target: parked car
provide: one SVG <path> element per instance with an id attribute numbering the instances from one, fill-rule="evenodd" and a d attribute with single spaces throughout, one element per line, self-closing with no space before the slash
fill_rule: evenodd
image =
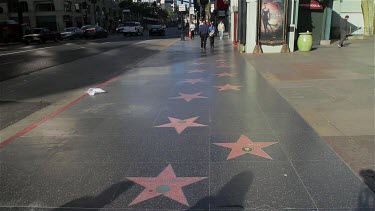
<path id="1" fill-rule="evenodd" d="M 47 41 L 53 41 L 57 42 L 57 41 L 61 40 L 61 34 L 57 32 L 53 32 L 46 28 L 32 28 L 30 34 L 28 34 L 23 36 L 23 40 L 26 45 L 33 42 L 41 43 L 45 43 Z"/>
<path id="2" fill-rule="evenodd" d="M 83 34 L 84 38 L 88 39 L 89 38 L 104 38 L 108 37 L 108 32 L 104 29 L 102 27 L 93 25 L 88 25 L 90 26 L 83 26 L 81 29 L 83 30 Z"/>
<path id="3" fill-rule="evenodd" d="M 150 36 L 157 35 L 165 36 L 165 28 L 161 25 L 151 25 L 150 29 L 149 30 L 149 34 Z"/>
<path id="4" fill-rule="evenodd" d="M 123 32 L 124 36 L 131 35 L 143 35 L 143 29 L 144 29 L 139 22 L 126 22 L 124 25 Z"/>
<path id="5" fill-rule="evenodd" d="M 124 24 L 119 24 L 119 25 L 116 29 L 117 34 L 118 33 L 122 33 L 124 28 Z"/>
<path id="6" fill-rule="evenodd" d="M 64 29 L 64 30 L 61 34 L 62 39 L 74 39 L 83 38 L 83 31 L 80 29 L 76 27 L 72 27 L 68 28 Z"/>

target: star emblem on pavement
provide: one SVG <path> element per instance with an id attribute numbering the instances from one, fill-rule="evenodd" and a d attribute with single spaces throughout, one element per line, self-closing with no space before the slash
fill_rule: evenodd
<path id="1" fill-rule="evenodd" d="M 226 60 L 222 59 L 219 59 L 214 61 L 218 62 L 226 62 Z"/>
<path id="2" fill-rule="evenodd" d="M 134 205 L 139 203 L 156 197 L 162 195 L 171 199 L 187 206 L 189 206 L 189 204 L 184 193 L 183 192 L 182 187 L 198 182 L 207 178 L 208 177 L 177 177 L 170 163 L 157 177 L 127 177 L 126 179 L 130 180 L 146 188 L 129 204 L 129 206 Z"/>
<path id="3" fill-rule="evenodd" d="M 215 66 L 218 68 L 230 68 L 230 66 L 223 64 L 218 65 L 220 66 Z"/>
<path id="4" fill-rule="evenodd" d="M 201 62 L 196 62 L 192 64 L 197 65 L 202 65 L 207 63 Z"/>
<path id="5" fill-rule="evenodd" d="M 219 74 L 214 74 L 217 75 L 218 77 L 222 77 L 226 76 L 231 77 L 237 74 L 235 73 L 224 72 Z"/>
<path id="6" fill-rule="evenodd" d="M 243 87 L 241 86 L 236 86 L 228 84 L 227 84 L 223 86 L 213 86 L 220 89 L 217 91 L 232 90 L 240 90 L 240 87 Z"/>
<path id="7" fill-rule="evenodd" d="M 216 145 L 228 148 L 232 149 L 231 150 L 231 151 L 227 158 L 227 160 L 229 160 L 242 155 L 245 154 L 251 154 L 272 160 L 272 158 L 261 148 L 264 148 L 274 144 L 278 142 L 252 142 L 249 138 L 244 135 L 241 135 L 241 136 L 236 143 L 213 143 Z"/>
<path id="8" fill-rule="evenodd" d="M 174 127 L 177 133 L 180 134 L 187 128 L 190 127 L 203 127 L 208 125 L 206 125 L 201 124 L 193 122 L 199 118 L 200 117 L 195 117 L 183 120 L 170 117 L 167 118 L 170 120 L 170 123 L 165 124 L 157 126 L 155 127 Z"/>
<path id="9" fill-rule="evenodd" d="M 207 97 L 201 96 L 200 97 L 201 93 L 189 94 L 179 93 L 180 96 L 171 98 L 169 99 L 183 99 L 187 102 L 189 102 L 194 99 L 199 98 L 209 98 Z"/>
<path id="10" fill-rule="evenodd" d="M 207 71 L 205 70 L 195 69 L 197 70 L 192 70 L 186 71 L 189 73 L 199 73 Z"/>
<path id="11" fill-rule="evenodd" d="M 182 82 L 190 83 L 194 85 L 195 84 L 199 82 L 206 82 L 203 78 L 200 78 L 196 79 L 186 79 L 183 81 Z"/>

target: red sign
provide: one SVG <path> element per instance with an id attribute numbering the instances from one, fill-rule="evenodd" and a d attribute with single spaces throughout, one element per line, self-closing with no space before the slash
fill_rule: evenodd
<path id="1" fill-rule="evenodd" d="M 299 6 L 302 8 L 310 9 L 314 9 L 319 10 L 324 9 L 322 4 L 316 1 L 312 0 L 301 0 Z"/>
<path id="2" fill-rule="evenodd" d="M 224 10 L 228 9 L 229 5 L 228 3 L 230 2 L 223 0 L 218 0 L 217 3 L 217 9 L 220 10 Z"/>

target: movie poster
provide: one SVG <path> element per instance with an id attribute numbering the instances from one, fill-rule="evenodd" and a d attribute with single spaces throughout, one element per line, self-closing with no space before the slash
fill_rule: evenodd
<path id="1" fill-rule="evenodd" d="M 283 45 L 284 13 L 284 6 L 285 0 L 261 0 L 260 11 L 259 13 L 260 17 L 260 33 L 259 38 L 260 44 L 267 45 Z"/>

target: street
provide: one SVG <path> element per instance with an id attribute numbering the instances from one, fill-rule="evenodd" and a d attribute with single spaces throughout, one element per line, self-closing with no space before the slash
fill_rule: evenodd
<path id="1" fill-rule="evenodd" d="M 34 44 L 27 46 L 22 44 L 14 46 L 6 46 L 0 48 L 0 81 L 21 75 L 44 69 L 87 57 L 117 48 L 128 46 L 143 40 L 161 38 L 156 36 L 148 37 L 148 33 L 145 29 L 145 34 L 142 36 L 124 36 L 121 34 L 117 34 L 113 35 L 108 38 L 96 39 L 67 40 L 58 42 L 48 42 L 45 44 Z M 179 36 L 179 31 L 175 28 L 168 28 L 166 36 L 161 37 L 164 38 L 170 38 Z"/>
<path id="2" fill-rule="evenodd" d="M 0 54 L 1 63 L 0 72 L 8 74 L 7 79 L 1 82 L 0 201 L 0 210 L 14 211 L 35 210 L 125 210 L 136 211 L 153 210 L 157 211 L 198 210 L 228 211 L 257 210 L 373 210 L 375 206 L 375 194 L 325 141 L 303 117 L 273 87 L 231 43 L 227 37 L 223 40 L 216 39 L 215 49 L 200 50 L 200 39 L 179 41 L 177 32 L 172 29 L 166 38 L 130 37 L 112 37 L 107 39 L 48 44 L 42 48 L 4 50 Z M 101 88 L 107 92 L 91 96 L 85 94 L 87 88 Z M 24 72 L 31 73 L 9 79 L 14 72 Z M 272 69 L 279 70 L 275 64 Z"/>

